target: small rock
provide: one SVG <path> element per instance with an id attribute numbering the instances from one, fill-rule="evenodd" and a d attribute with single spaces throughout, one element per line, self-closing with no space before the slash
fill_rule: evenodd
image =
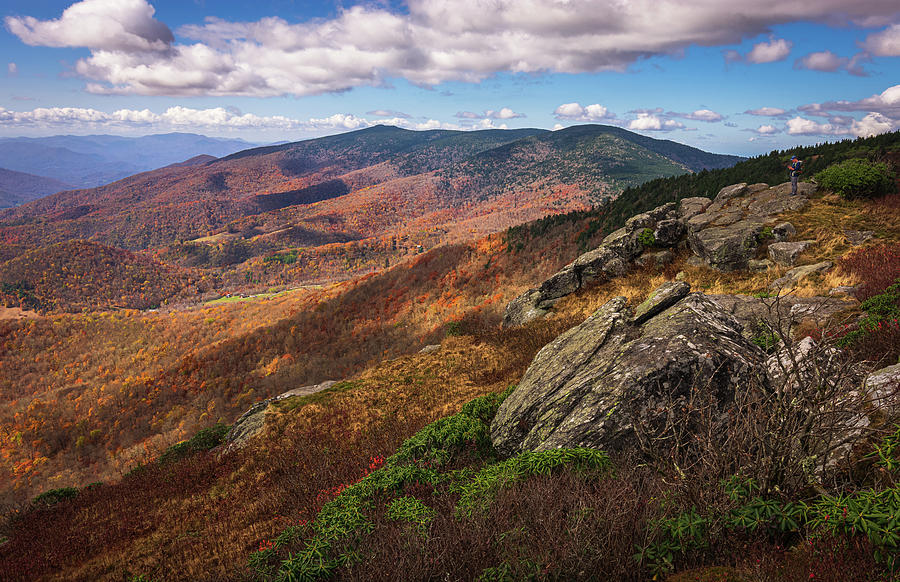
<path id="1" fill-rule="evenodd" d="M 634 261 L 636 264 L 642 267 L 646 267 L 651 265 L 658 268 L 666 265 L 674 259 L 674 255 L 671 251 L 665 250 L 658 252 L 647 252 L 643 254 Z"/>
<path id="2" fill-rule="evenodd" d="M 832 288 L 829 292 L 829 296 L 839 297 L 844 296 L 851 297 L 855 297 L 855 293 L 857 289 L 857 286 L 840 286 Z"/>
<path id="3" fill-rule="evenodd" d="M 694 267 L 707 267 L 709 266 L 704 260 L 697 256 L 690 256 L 686 261 L 686 265 Z"/>
<path id="4" fill-rule="evenodd" d="M 575 270 L 579 272 L 583 283 L 619 276 L 627 272 L 627 265 L 617 253 L 602 244 L 600 247 L 579 256 L 573 263 Z"/>
<path id="5" fill-rule="evenodd" d="M 638 239 L 638 233 L 629 230 L 624 227 L 615 231 L 609 235 L 603 240 L 602 245 L 618 254 L 624 260 L 629 261 L 640 255 L 643 250 L 643 245 Z"/>
<path id="6" fill-rule="evenodd" d="M 675 280 L 678 281 L 683 281 L 685 280 L 687 276 L 685 272 L 683 271 L 679 271 L 675 276 Z"/>
<path id="7" fill-rule="evenodd" d="M 806 241 L 772 243 L 768 248 L 768 255 L 771 260 L 780 265 L 785 266 L 794 266 L 799 256 L 812 245 L 816 241 L 808 240 Z"/>
<path id="8" fill-rule="evenodd" d="M 422 348 L 419 352 L 419 354 L 428 354 L 436 352 L 441 349 L 441 344 L 430 344 Z"/>
<path id="9" fill-rule="evenodd" d="M 821 273 L 826 271 L 833 267 L 832 261 L 824 261 L 811 265 L 806 265 L 794 268 L 789 271 L 782 277 L 773 281 L 770 285 L 770 289 L 788 289 L 793 287 L 802 279 L 811 275 Z"/>
<path id="10" fill-rule="evenodd" d="M 715 227 L 709 227 L 689 234 L 688 242 L 694 254 L 705 260 L 710 267 L 724 272 L 737 270 L 746 269 L 749 261 L 754 255 L 759 245 L 759 235 L 763 228 L 761 223 L 754 219 L 747 219 L 727 226 Z"/>
<path id="11" fill-rule="evenodd" d="M 859 246 L 875 237 L 875 231 L 854 231 L 850 230 L 844 232 L 845 237 L 852 246 Z"/>
<path id="12" fill-rule="evenodd" d="M 785 242 L 796 234 L 796 229 L 790 222 L 783 222 L 773 227 L 772 230 L 773 235 L 776 242 Z"/>
<path id="13" fill-rule="evenodd" d="M 755 259 L 748 260 L 748 269 L 753 272 L 762 272 L 774 267 L 774 263 L 768 259 L 763 259 L 759 260 Z"/>
<path id="14" fill-rule="evenodd" d="M 671 218 L 670 214 L 675 213 L 676 205 L 674 202 L 669 202 L 658 207 L 646 213 L 656 222 L 666 219 Z"/>
<path id="15" fill-rule="evenodd" d="M 675 257 L 674 253 L 669 250 L 665 250 L 658 252 L 654 253 L 651 255 L 655 261 L 655 265 L 658 267 L 662 267 L 667 265 L 673 261 Z"/>
<path id="16" fill-rule="evenodd" d="M 316 385 L 306 386 L 290 390 L 271 398 L 255 403 L 243 414 L 234 423 L 224 440 L 224 448 L 226 452 L 245 447 L 249 443 L 250 439 L 262 431 L 265 425 L 265 415 L 271 403 L 289 398 L 306 396 L 329 388 L 338 382 L 330 380 Z"/>
<path id="17" fill-rule="evenodd" d="M 636 308 L 633 321 L 634 325 L 639 325 L 676 303 L 690 292 L 690 285 L 682 281 L 672 281 L 664 284 L 651 293 L 649 297 Z"/>
<path id="18" fill-rule="evenodd" d="M 660 220 L 656 225 L 654 233 L 654 237 L 657 245 L 664 246 L 674 246 L 680 242 L 686 232 L 685 224 L 681 220 L 675 219 Z"/>

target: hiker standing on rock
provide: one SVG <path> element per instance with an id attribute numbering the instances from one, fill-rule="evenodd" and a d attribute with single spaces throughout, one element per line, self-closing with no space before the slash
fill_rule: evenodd
<path id="1" fill-rule="evenodd" d="M 791 159 L 788 168 L 790 172 L 791 190 L 791 195 L 796 196 L 798 192 L 798 185 L 799 177 L 802 172 L 802 166 L 803 162 L 795 155 Z"/>

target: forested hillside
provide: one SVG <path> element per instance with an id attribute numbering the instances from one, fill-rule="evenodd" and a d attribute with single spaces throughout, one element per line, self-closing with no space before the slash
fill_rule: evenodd
<path id="1" fill-rule="evenodd" d="M 241 285 L 309 284 L 366 274 L 443 243 L 471 240 L 547 215 L 587 209 L 617 195 L 624 188 L 658 176 L 671 176 L 702 168 L 727 166 L 738 160 L 667 142 L 658 142 L 621 129 L 604 126 L 578 126 L 555 132 L 542 130 L 432 131 L 416 132 L 381 126 L 359 131 L 283 145 L 251 149 L 220 159 L 180 164 L 137 175 L 97 188 L 64 192 L 0 213 L 0 238 L 13 253 L 79 238 L 132 251 L 152 251 L 157 258 L 185 266 L 211 269 L 234 289 Z M 275 273 L 274 257 L 296 255 L 304 258 Z M 347 255 L 348 260 L 334 262 L 336 255 Z"/>
<path id="2" fill-rule="evenodd" d="M 807 484 L 763 498 L 753 485 L 718 470 L 738 457 L 712 454 L 672 468 L 666 449 L 655 458 L 563 451 L 503 460 L 491 446 L 489 424 L 509 385 L 519 383 L 537 351 L 620 295 L 634 307 L 662 283 L 679 277 L 704 294 L 737 293 L 757 301 L 772 297 L 770 283 L 787 270 L 719 272 L 688 262 L 689 251 L 673 248 L 667 264 L 647 263 L 615 278 L 595 282 L 555 302 L 552 316 L 515 329 L 498 326 L 508 301 L 545 280 L 633 214 L 685 196 L 712 194 L 721 182 L 783 181 L 782 165 L 792 152 L 775 152 L 745 162 L 746 174 L 711 171 L 629 190 L 605 207 L 549 217 L 482 238 L 411 254 L 408 262 L 344 283 L 220 299 L 187 309 L 59 314 L 22 321 L 0 321 L 0 427 L 0 483 L 9 483 L 2 500 L 22 509 L 4 525 L 9 542 L 0 545 L 0 570 L 17 579 L 269 579 L 302 573 L 342 579 L 387 578 L 399 562 L 418 579 L 449 571 L 462 580 L 485 575 L 570 579 L 590 570 L 617 579 L 648 580 L 674 571 L 728 564 L 708 575 L 730 576 L 738 568 L 762 579 L 778 579 L 786 571 L 838 581 L 849 572 L 891 575 L 880 552 L 885 538 L 847 533 L 857 514 L 887 527 L 896 489 L 896 435 L 859 453 L 880 468 L 853 475 L 853 493 L 830 497 Z M 831 261 L 835 269 L 811 278 L 795 294 L 826 296 L 833 287 L 869 283 L 866 293 L 880 298 L 871 310 L 890 309 L 890 281 L 900 275 L 900 203 L 897 194 L 852 201 L 825 191 L 811 194 L 807 206 L 781 216 L 796 226 L 797 238 L 816 240 L 808 260 Z M 216 449 L 228 425 L 256 401 L 325 380 L 344 380 L 327 391 L 275 403 L 267 409 L 264 431 L 247 448 L 229 453 Z M 896 132 L 881 139 L 821 145 L 804 156 L 895 158 L 900 148 Z M 897 322 L 887 318 L 845 353 L 857 364 L 896 355 Z M 833 331 L 810 320 L 789 337 L 756 330 L 749 348 L 772 351 L 784 340 L 828 339 Z M 274 270 L 306 263 L 301 251 L 282 250 L 254 268 Z M 843 232 L 847 229 L 875 232 L 879 238 L 855 248 Z M 700 529 L 686 541 L 676 534 L 693 523 Z M 850 320 L 867 316 L 848 302 Z M 417 353 L 425 344 L 439 344 L 428 353 Z"/>

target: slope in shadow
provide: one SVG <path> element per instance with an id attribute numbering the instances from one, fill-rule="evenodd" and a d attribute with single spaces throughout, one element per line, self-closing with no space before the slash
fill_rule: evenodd
<path id="1" fill-rule="evenodd" d="M 308 204 L 341 196 L 349 193 L 350 189 L 344 181 L 336 179 L 320 183 L 306 188 L 270 194 L 252 196 L 251 201 L 256 208 L 258 212 L 267 212 L 295 205 Z"/>

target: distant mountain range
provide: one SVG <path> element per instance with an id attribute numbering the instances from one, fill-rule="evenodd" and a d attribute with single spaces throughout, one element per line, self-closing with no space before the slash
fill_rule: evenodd
<path id="1" fill-rule="evenodd" d="M 536 129 L 463 132 L 440 130 L 418 132 L 383 126 L 295 143 L 244 150 L 216 160 L 201 159 L 140 174 L 101 187 L 59 193 L 0 214 L 0 232 L 16 230 L 16 240 L 34 247 L 79 237 L 134 251 L 221 234 L 214 242 L 237 238 L 253 241 L 260 253 L 284 246 L 303 246 L 420 231 L 441 231 L 440 236 L 462 236 L 459 231 L 489 233 L 548 214 L 588 208 L 626 188 L 653 178 L 733 165 L 742 158 L 712 154 L 674 142 L 647 138 L 616 127 L 585 124 L 554 132 Z M 150 136 L 142 144 L 166 142 L 173 136 Z M 123 148 L 109 146 L 123 156 Z"/>
<path id="2" fill-rule="evenodd" d="M 35 138 L 0 138 L 0 168 L 32 174 L 61 181 L 76 188 L 89 188 L 109 183 L 137 173 L 184 161 L 202 154 L 221 157 L 255 145 L 240 139 L 223 139 L 185 133 L 171 133 L 132 138 L 128 137 L 107 135 L 75 136 L 70 135 Z"/>
<path id="3" fill-rule="evenodd" d="M 73 188 L 72 185 L 53 179 L 26 173 L 13 171 L 0 168 L 0 209 L 19 205 L 32 200 L 57 192 Z"/>

